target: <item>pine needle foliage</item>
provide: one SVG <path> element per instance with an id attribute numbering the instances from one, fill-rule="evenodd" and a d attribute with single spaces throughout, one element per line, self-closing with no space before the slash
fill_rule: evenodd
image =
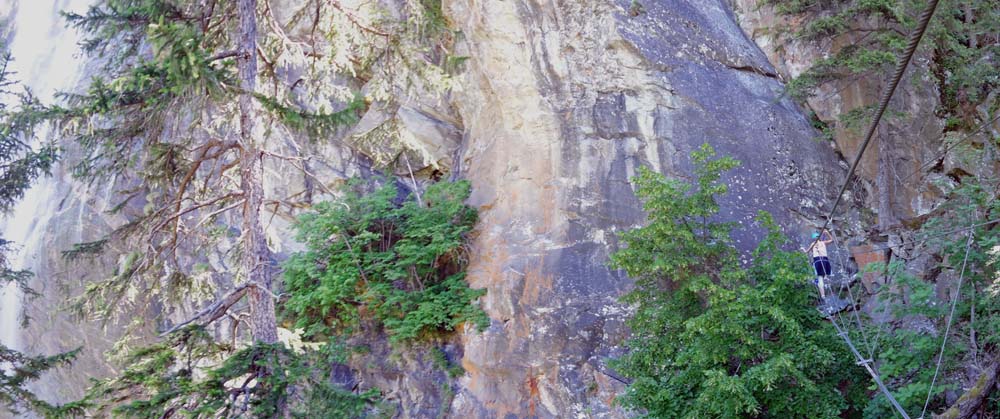
<path id="1" fill-rule="evenodd" d="M 844 46 L 829 52 L 829 57 L 818 60 L 807 70 L 789 83 L 787 92 L 801 100 L 814 94 L 825 83 L 887 73 L 905 46 L 907 33 L 915 26 L 917 13 L 924 8 L 925 2 L 921 0 L 764 0 L 760 3 L 774 4 L 778 13 L 796 16 L 795 22 L 806 22 L 793 33 L 794 38 L 823 45 L 835 40 L 835 44 Z M 996 0 L 941 0 L 923 46 L 933 58 L 930 67 L 941 94 L 942 114 L 963 121 L 959 126 L 967 128 L 974 126 L 971 109 L 987 100 L 1000 83 L 1000 69 L 995 58 L 1000 54 L 1000 3 Z M 994 102 L 985 104 L 994 112 L 1000 104 Z"/>
<path id="2" fill-rule="evenodd" d="M 721 180 L 721 174 L 739 164 L 729 157 L 715 158 L 713 149 L 706 145 L 692 154 L 698 180 L 692 185 L 642 168 L 633 180 L 648 217 L 648 225 L 621 233 L 622 248 L 611 256 L 611 267 L 623 270 L 636 281 L 635 289 L 621 299 L 636 309 L 628 323 L 633 333 L 627 344 L 629 352 L 612 364 L 614 368 L 632 381 L 618 402 L 648 418 L 837 418 L 849 409 L 848 396 L 837 388 L 842 381 L 860 378 L 849 354 L 845 354 L 832 326 L 824 321 L 814 306 L 808 261 L 801 253 L 784 251 L 787 241 L 768 213 L 760 212 L 757 220 L 769 232 L 753 253 L 753 262 L 742 267 L 730 235 L 734 224 L 716 221 L 719 209 L 715 196 L 726 193 L 727 187 Z"/>
<path id="3" fill-rule="evenodd" d="M 31 144 L 37 126 L 51 114 L 52 110 L 44 106 L 27 90 L 21 91 L 13 73 L 9 69 L 9 64 L 13 59 L 4 41 L 0 38 L 0 213 L 7 213 L 13 210 L 14 206 L 23 196 L 34 180 L 43 175 L 47 175 L 58 156 L 58 148 L 52 143 Z M 0 21 L 0 35 L 2 33 L 6 22 Z"/>
<path id="4" fill-rule="evenodd" d="M 78 401 L 61 405 L 55 405 L 40 399 L 36 395 L 24 388 L 29 383 L 40 378 L 41 374 L 50 369 L 70 363 L 78 355 L 80 348 L 70 351 L 51 356 L 29 356 L 0 344 L 0 364 L 4 369 L 0 374 L 0 406 L 6 407 L 9 412 L 15 415 L 19 415 L 30 411 L 47 418 L 56 418 L 76 416 L 82 414 L 84 405 Z"/>
<path id="5" fill-rule="evenodd" d="M 217 342 L 201 327 L 189 327 L 174 334 L 161 343 L 142 348 L 130 354 L 125 371 L 117 377 L 102 381 L 92 387 L 84 401 L 94 414 L 122 418 L 160 418 L 178 416 L 193 418 L 273 418 L 288 412 L 289 417 L 315 418 L 320 417 L 353 418 L 369 416 L 378 410 L 378 391 L 374 390 L 356 394 L 328 382 L 334 345 L 327 345 L 319 350 L 294 351 L 281 343 L 270 344 L 258 342 L 238 350 Z"/>
<path id="6" fill-rule="evenodd" d="M 18 84 L 8 66 L 12 59 L 1 36 L 0 38 L 0 216 L 8 215 L 36 179 L 48 174 L 58 155 L 58 148 L 52 144 L 32 145 L 31 140 L 35 129 L 50 110 L 44 107 L 27 91 L 21 92 L 15 90 Z M 40 399 L 24 386 L 36 380 L 46 371 L 69 363 L 79 354 L 79 349 L 49 356 L 33 356 L 12 349 L 0 343 L 0 406 L 16 416 L 30 412 L 49 418 L 60 417 L 80 413 L 80 406 L 75 403 L 55 405 Z M 33 276 L 31 271 L 14 268 L 7 256 L 16 250 L 16 244 L 0 236 L 0 290 L 11 283 L 15 284 L 25 300 L 40 296 L 28 283 Z M 28 323 L 28 317 L 22 312 L 20 322 L 23 327 Z M 0 20 L 0 35 L 4 34 L 7 22 Z"/>
<path id="7" fill-rule="evenodd" d="M 369 193 L 360 192 L 361 182 L 353 181 L 345 188 L 343 197 L 336 201 L 317 204 L 315 212 L 301 216 L 296 226 L 299 240 L 307 246 L 306 251 L 292 255 L 284 265 L 286 291 L 290 296 L 283 306 L 285 317 L 313 336 L 341 335 L 357 332 L 363 316 L 368 316 L 384 328 L 393 342 L 417 339 L 437 332 L 453 330 L 463 323 L 469 322 L 482 328 L 488 324 L 485 313 L 473 302 L 486 291 L 470 289 L 464 280 L 467 236 L 476 221 L 476 210 L 463 203 L 470 191 L 468 181 L 436 183 L 428 187 L 419 201 L 412 195 L 397 205 L 398 188 L 391 181 Z"/>

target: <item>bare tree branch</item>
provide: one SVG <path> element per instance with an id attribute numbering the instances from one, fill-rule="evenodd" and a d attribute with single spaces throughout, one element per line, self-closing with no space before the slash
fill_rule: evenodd
<path id="1" fill-rule="evenodd" d="M 197 321 L 203 326 L 209 324 L 226 314 L 230 307 L 236 304 L 245 295 L 247 290 L 253 283 L 244 283 L 223 297 L 197 313 L 191 318 L 176 325 L 159 335 L 162 337 L 168 335 L 188 325 Z M 199 321 L 204 318 L 205 320 Z"/>

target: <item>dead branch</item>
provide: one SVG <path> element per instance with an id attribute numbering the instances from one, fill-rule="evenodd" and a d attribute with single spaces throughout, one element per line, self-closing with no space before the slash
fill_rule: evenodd
<path id="1" fill-rule="evenodd" d="M 254 283 L 246 283 L 237 287 L 232 291 L 220 299 L 216 301 L 187 320 L 176 325 L 164 332 L 160 334 L 160 338 L 168 335 L 188 325 L 197 321 L 203 326 L 211 323 L 226 314 L 230 307 L 231 307 L 241 300 L 250 286 L 254 285 Z"/>
<path id="2" fill-rule="evenodd" d="M 209 57 L 208 61 L 215 61 L 227 58 L 231 58 L 237 56 L 240 52 L 236 50 L 225 51 L 221 52 Z"/>
<path id="3" fill-rule="evenodd" d="M 208 214 L 197 223 L 194 228 L 197 228 L 212 218 L 222 213 L 226 212 L 235 208 L 240 205 L 246 200 L 240 199 L 232 204 Z"/>
<path id="4" fill-rule="evenodd" d="M 408 155 L 404 152 L 402 153 L 406 162 L 412 184 L 414 188 L 414 193 L 420 207 L 423 207 L 422 201 L 419 188 L 415 179 L 412 167 L 409 160 Z"/>
<path id="5" fill-rule="evenodd" d="M 360 263 L 357 257 L 351 244 L 347 234 L 346 233 L 341 235 L 343 238 L 348 248 L 351 253 L 353 261 L 358 269 L 362 279 L 366 287 L 368 286 L 368 279 L 363 268 Z"/>
<path id="6" fill-rule="evenodd" d="M 212 16 L 214 13 L 217 1 L 216 0 L 212 0 L 208 7 L 204 9 L 205 11 L 202 16 L 201 29 L 202 33 L 206 32 Z"/>
<path id="7" fill-rule="evenodd" d="M 153 234 L 159 231 L 168 224 L 173 221 L 192 211 L 212 205 L 224 200 L 243 196 L 242 192 L 233 192 L 220 196 L 210 200 L 202 202 L 197 202 L 186 208 L 179 210 L 175 213 L 167 217 L 150 230 L 150 234 Z"/>
<path id="8" fill-rule="evenodd" d="M 331 196 L 336 196 L 335 192 L 327 187 L 322 180 L 305 168 L 304 162 L 310 161 L 312 157 L 304 157 L 288 156 L 266 151 L 263 154 L 287 161 L 296 168 L 300 170 L 303 174 L 316 180 L 318 185 L 322 188 L 325 193 Z M 299 161 L 299 165 L 295 163 Z"/>
<path id="9" fill-rule="evenodd" d="M 185 198 L 188 186 L 193 181 L 198 170 L 205 161 L 217 159 L 230 150 L 239 146 L 236 142 L 224 142 L 216 140 L 212 140 L 198 147 L 198 154 L 192 163 L 191 166 L 178 186 L 178 191 L 174 200 L 174 210 L 178 215 L 166 220 L 175 220 L 173 236 L 171 240 L 171 246 L 176 244 L 180 226 L 180 216 L 181 206 Z M 151 231 L 154 233 L 167 224 L 162 223 Z M 219 147 L 217 151 L 210 153 L 215 147 Z"/>

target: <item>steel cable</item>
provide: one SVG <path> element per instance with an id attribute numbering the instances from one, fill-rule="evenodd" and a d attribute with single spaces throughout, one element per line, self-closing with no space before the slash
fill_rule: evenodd
<path id="1" fill-rule="evenodd" d="M 850 167 L 846 178 L 829 213 L 825 222 L 819 230 L 821 231 L 827 228 L 861 160 L 871 141 L 880 121 L 886 110 L 917 48 L 938 5 L 939 0 L 930 0 L 927 6 L 918 19 L 918 27 L 911 33 L 906 47 L 898 63 L 887 87 L 882 94 L 879 106 L 869 127 L 860 148 L 857 153 L 853 162 Z"/>
<path id="2" fill-rule="evenodd" d="M 952 304 L 943 337 L 935 370 L 921 414 L 918 419 L 923 419 L 927 409 L 940 368 L 945 350 L 946 344 L 958 301 L 961 297 L 961 289 L 967 262 L 972 242 L 974 235 L 973 231 L 969 231 L 968 237 L 961 270 L 955 297 L 953 299 Z"/>
<path id="3" fill-rule="evenodd" d="M 897 65 L 888 85 L 884 91 L 874 117 L 867 131 L 863 141 L 849 169 L 848 173 L 833 205 L 823 224 L 819 229 L 820 234 L 828 227 L 859 164 L 894 94 L 926 31 L 928 25 L 938 5 L 939 0 L 930 0 L 918 20 L 917 28 L 911 33 L 906 47 Z M 876 372 L 872 369 L 870 360 L 863 359 L 861 354 L 856 350 L 847 333 L 834 323 L 837 328 L 858 360 L 869 372 L 878 385 L 880 389 L 904 419 L 910 419 L 907 414 L 884 385 Z"/>

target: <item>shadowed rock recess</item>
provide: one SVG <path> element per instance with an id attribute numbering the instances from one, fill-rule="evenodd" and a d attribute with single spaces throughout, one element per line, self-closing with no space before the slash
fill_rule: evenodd
<path id="1" fill-rule="evenodd" d="M 471 204 L 480 210 L 467 278 L 472 287 L 488 290 L 480 302 L 491 321 L 486 331 L 464 330 L 445 347 L 448 358 L 460 359 L 466 373 L 443 387 L 444 374 L 430 374 L 425 352 L 405 351 L 395 367 L 363 371 L 367 361 L 351 360 L 352 371 L 338 371 L 340 381 L 380 386 L 389 402 L 398 404 L 400 417 L 516 418 L 627 417 L 612 401 L 625 385 L 607 366 L 607 359 L 622 354 L 627 308 L 616 301 L 630 286 L 629 278 L 606 267 L 608 256 L 617 246 L 616 233 L 642 223 L 644 217 L 629 180 L 641 165 L 678 177 L 691 176 L 690 152 L 706 142 L 743 163 L 726 178 L 731 193 L 721 200 L 723 217 L 741 223 L 735 238 L 743 250 L 755 246 L 762 232 L 751 223 L 758 209 L 769 210 L 792 238 L 804 242 L 809 221 L 818 219 L 845 174 L 829 142 L 820 142 L 803 111 L 781 95 L 783 87 L 767 57 L 742 31 L 727 0 L 444 0 L 443 8 L 451 29 L 459 32 L 453 54 L 469 57 L 450 95 L 400 105 L 395 115 L 426 152 L 411 159 L 418 176 L 431 166 L 472 182 Z M 100 214 L 114 203 L 107 189 L 117 185 L 74 185 L 67 175 L 55 178 L 59 210 L 39 232 L 46 235 L 37 266 L 40 279 L 56 275 L 77 287 L 115 261 L 103 259 L 66 266 L 58 254 L 72 243 L 100 237 L 96 230 L 122 222 Z M 52 313 L 59 300 L 53 296 L 32 311 L 37 321 L 28 332 L 40 351 L 65 350 L 96 334 L 96 328 L 75 326 Z M 305 149 L 316 156 L 314 174 L 325 181 L 366 173 L 369 159 L 333 146 L 312 145 Z M 310 179 L 279 177 L 292 171 L 269 167 L 268 194 L 279 197 L 309 186 Z M 288 221 L 278 217 L 268 231 L 280 259 L 295 249 Z M 42 383 L 61 399 L 80 394 L 83 377 L 64 375 Z M 89 346 L 84 365 L 95 375 L 107 374 L 99 355 L 102 344 Z M 374 107 L 354 132 L 389 117 Z M 373 343 L 371 359 L 386 364 L 383 342 Z M 215 254 L 206 254 L 207 262 L 222 272 L 227 269 Z M 193 311 L 204 302 L 191 301 Z"/>

